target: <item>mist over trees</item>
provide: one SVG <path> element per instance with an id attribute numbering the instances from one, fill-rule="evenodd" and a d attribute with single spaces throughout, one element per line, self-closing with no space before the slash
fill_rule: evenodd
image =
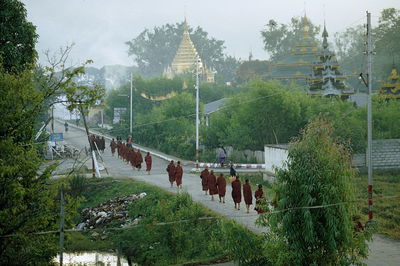
<path id="1" fill-rule="evenodd" d="M 152 30 L 146 29 L 136 37 L 130 41 L 126 42 L 129 48 L 128 53 L 132 57 L 139 68 L 139 73 L 145 77 L 149 77 L 162 75 L 163 71 L 170 65 L 177 51 L 179 44 L 182 39 L 182 35 L 184 28 L 184 22 L 180 23 L 168 24 L 156 27 Z M 224 53 L 225 48 L 224 41 L 209 36 L 207 32 L 200 27 L 194 29 L 189 26 L 190 36 L 199 54 L 206 66 L 217 71 L 217 80 L 228 81 L 233 79 L 238 63 L 237 59 Z"/>

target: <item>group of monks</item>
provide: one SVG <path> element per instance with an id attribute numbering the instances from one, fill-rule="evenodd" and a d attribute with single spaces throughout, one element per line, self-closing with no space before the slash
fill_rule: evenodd
<path id="1" fill-rule="evenodd" d="M 90 138 L 91 144 L 94 150 L 98 149 L 100 151 L 103 153 L 104 153 L 105 147 L 105 138 L 103 136 L 101 137 L 97 135 L 91 135 Z"/>
<path id="2" fill-rule="evenodd" d="M 166 169 L 166 170 L 168 173 L 169 181 L 171 185 L 172 188 L 175 181 L 178 188 L 182 188 L 183 170 L 179 161 L 178 160 L 176 166 L 173 160 L 171 160 Z"/>
<path id="3" fill-rule="evenodd" d="M 221 173 L 217 179 L 212 169 L 210 172 L 206 166 L 205 168 L 200 174 L 202 189 L 205 193 L 211 195 L 211 200 L 214 201 L 214 195 L 219 194 L 219 202 L 225 203 L 225 198 L 227 182 L 225 177 Z M 247 178 L 244 185 L 242 186 L 239 176 L 235 174 L 237 176 L 231 176 L 233 179 L 231 184 L 232 188 L 232 192 L 231 194 L 235 205 L 235 209 L 240 210 L 240 204 L 242 200 L 242 190 L 243 192 L 243 196 L 247 211 L 249 213 L 250 206 L 252 203 L 253 198 L 252 193 L 251 186 Z M 261 183 L 254 194 L 256 201 L 256 205 L 255 209 L 259 214 L 265 212 L 261 206 L 264 202 L 264 194 Z"/>
<path id="4" fill-rule="evenodd" d="M 147 171 L 149 175 L 151 170 L 152 164 L 152 158 L 149 152 L 147 152 L 147 153 L 144 160 L 140 150 L 135 151 L 135 149 L 130 144 L 126 144 L 120 141 L 116 142 L 113 138 L 110 144 L 110 146 L 112 155 L 114 156 L 115 152 L 117 151 L 118 158 L 120 158 L 127 163 L 131 165 L 133 169 L 137 169 L 138 171 L 141 169 L 143 161 L 145 161 L 146 165 L 146 171 Z"/>

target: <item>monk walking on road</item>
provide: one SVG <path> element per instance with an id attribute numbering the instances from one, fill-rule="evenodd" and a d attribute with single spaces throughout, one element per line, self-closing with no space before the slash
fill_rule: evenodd
<path id="1" fill-rule="evenodd" d="M 201 172 L 200 177 L 202 180 L 202 190 L 205 191 L 205 195 L 207 195 L 208 189 L 208 177 L 209 173 L 207 165 L 204 170 Z"/>
<path id="2" fill-rule="evenodd" d="M 166 169 L 167 173 L 168 171 L 169 181 L 171 185 L 171 187 L 173 187 L 173 183 L 175 180 L 175 167 L 174 162 L 172 159 L 170 163 L 167 167 Z"/>
<path id="3" fill-rule="evenodd" d="M 139 172 L 140 168 L 141 170 L 141 165 L 143 161 L 143 158 L 141 153 L 139 149 L 136 153 L 136 162 L 135 166 Z"/>
<path id="4" fill-rule="evenodd" d="M 217 181 L 215 176 L 213 170 L 211 170 L 209 175 L 208 176 L 208 182 L 209 193 L 211 196 L 211 200 L 214 201 L 214 195 L 218 193 L 217 186 Z"/>
<path id="5" fill-rule="evenodd" d="M 249 212 L 250 205 L 252 205 L 252 194 L 251 187 L 249 181 L 249 179 L 246 179 L 245 182 L 245 184 L 243 184 L 243 195 L 247 211 L 248 214 Z"/>
<path id="6" fill-rule="evenodd" d="M 178 188 L 182 188 L 182 184 L 183 170 L 180 164 L 180 160 L 179 162 L 178 160 L 177 165 L 175 169 L 175 180 Z"/>
<path id="7" fill-rule="evenodd" d="M 264 203 L 264 194 L 262 186 L 262 184 L 260 184 L 258 185 L 258 189 L 255 193 L 256 203 L 255 211 L 256 210 L 258 214 L 265 213 L 265 211 L 259 207 Z"/>
<path id="8" fill-rule="evenodd" d="M 147 155 L 145 157 L 146 166 L 146 170 L 150 176 L 150 173 L 152 165 L 152 158 L 149 152 L 147 152 Z"/>
<path id="9" fill-rule="evenodd" d="M 110 144 L 110 145 L 112 156 L 114 156 L 116 148 L 117 148 L 117 144 L 114 139 L 115 138 L 113 138 Z"/>
<path id="10" fill-rule="evenodd" d="M 237 175 L 235 180 L 233 181 L 231 185 L 232 185 L 232 197 L 235 204 L 235 209 L 240 210 L 241 194 L 241 183 L 238 175 Z"/>
<path id="11" fill-rule="evenodd" d="M 217 186 L 219 197 L 219 201 L 225 203 L 226 185 L 226 180 L 222 173 L 221 173 L 217 180 Z"/>

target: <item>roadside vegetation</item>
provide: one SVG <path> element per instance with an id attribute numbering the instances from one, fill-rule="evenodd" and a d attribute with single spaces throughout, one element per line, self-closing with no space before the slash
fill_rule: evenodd
<path id="1" fill-rule="evenodd" d="M 77 186 L 69 191 L 76 190 L 81 191 L 81 203 L 78 210 L 96 205 L 115 197 L 146 192 L 146 197 L 131 204 L 129 210 L 129 217 L 141 217 L 138 226 L 122 230 L 115 230 L 105 227 L 97 231 L 108 231 L 107 238 L 103 239 L 92 237 L 93 230 L 68 233 L 65 246 L 67 251 L 71 252 L 84 251 L 114 251 L 126 257 L 129 261 L 136 262 L 142 265 L 166 265 L 175 264 L 182 265 L 203 262 L 217 262 L 233 260 L 242 261 L 254 261 L 261 248 L 262 238 L 234 222 L 208 210 L 201 205 L 192 201 L 191 197 L 187 193 L 171 194 L 151 185 L 129 179 L 119 179 L 106 178 L 102 179 L 83 179 L 87 181 L 79 183 L 85 188 L 80 190 Z M 75 217 L 75 223 L 79 223 L 79 217 Z M 118 224 L 111 224 L 112 227 L 118 227 Z"/>

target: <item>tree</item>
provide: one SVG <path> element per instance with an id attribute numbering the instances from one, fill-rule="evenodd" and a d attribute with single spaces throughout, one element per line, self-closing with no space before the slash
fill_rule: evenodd
<path id="1" fill-rule="evenodd" d="M 303 28 L 308 25 L 309 29 L 309 36 L 315 40 L 315 36 L 320 32 L 320 27 L 315 25 L 305 17 L 300 18 L 292 17 L 290 24 L 278 24 L 275 20 L 271 19 L 266 26 L 261 32 L 264 44 L 264 48 L 270 55 L 270 59 L 276 61 L 280 60 L 290 53 L 297 41 L 299 41 L 303 33 Z"/>
<path id="2" fill-rule="evenodd" d="M 393 63 L 398 64 L 400 59 L 400 49 L 398 46 L 400 39 L 400 10 L 392 8 L 383 9 L 380 16 L 378 26 L 372 29 L 374 46 L 376 54 L 373 61 L 373 71 L 376 78 L 373 82 L 384 79 L 389 75 Z M 356 74 L 366 71 L 366 58 L 364 54 L 366 49 L 365 45 L 366 37 L 365 35 L 366 31 L 365 27 L 360 25 L 348 28 L 342 33 L 335 33 L 335 43 L 337 50 L 338 58 L 343 66 L 347 73 Z M 352 86 L 358 86 L 359 82 L 356 80 L 351 80 Z M 366 87 L 362 86 L 363 90 Z"/>
<path id="3" fill-rule="evenodd" d="M 355 173 L 351 166 L 351 159 L 349 150 L 332 137 L 333 130 L 332 126 L 325 118 L 318 118 L 314 121 L 310 122 L 299 138 L 292 142 L 289 149 L 288 160 L 284 169 L 278 169 L 276 187 L 277 203 L 276 212 L 260 219 L 261 224 L 270 226 L 270 231 L 267 235 L 267 246 L 272 247 L 281 246 L 282 254 L 273 254 L 274 264 L 278 262 L 293 265 L 353 265 L 360 262 L 366 257 L 368 248 L 365 242 L 365 238 L 370 236 L 366 233 L 354 230 L 353 216 L 357 213 L 355 206 L 354 183 Z"/>
<path id="4" fill-rule="evenodd" d="M 128 54 L 133 57 L 140 70 L 141 74 L 146 77 L 161 75 L 166 68 L 170 65 L 175 55 L 182 37 L 184 27 L 184 23 L 178 23 L 174 24 L 167 24 L 157 27 L 152 30 L 146 29 L 131 41 L 125 42 L 129 47 Z M 189 28 L 192 40 L 200 56 L 208 68 L 214 69 L 219 73 L 222 80 L 230 80 L 233 76 L 236 70 L 237 60 L 231 56 L 224 55 L 224 41 L 218 40 L 212 37 L 209 37 L 207 32 L 200 27 L 195 29 Z"/>
<path id="5" fill-rule="evenodd" d="M 3 66 L 5 71 L 9 72 L 18 73 L 25 69 L 28 69 L 33 67 L 37 57 L 37 53 L 35 49 L 35 45 L 37 41 L 38 36 L 36 32 L 36 27 L 31 23 L 26 20 L 27 13 L 23 3 L 17 0 L 2 0 L 0 3 L 0 61 Z"/>

